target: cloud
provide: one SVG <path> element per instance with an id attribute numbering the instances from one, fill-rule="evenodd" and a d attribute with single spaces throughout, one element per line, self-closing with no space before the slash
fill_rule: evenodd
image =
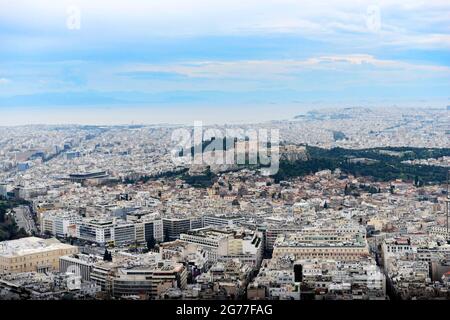
<path id="1" fill-rule="evenodd" d="M 385 43 L 390 45 L 399 47 L 399 46 L 403 47 L 412 46 L 422 48 L 443 48 L 450 49 L 450 34 L 430 34 L 424 33 L 426 34 L 416 34 L 404 35 L 387 38 L 385 41 Z"/>
<path id="2" fill-rule="evenodd" d="M 0 78 L 0 85 L 7 84 L 11 82 L 9 79 L 5 78 Z"/>
<path id="3" fill-rule="evenodd" d="M 289 77 L 303 71 L 318 70 L 332 71 L 347 70 L 364 67 L 373 67 L 379 70 L 394 70 L 417 71 L 435 73 L 450 73 L 450 67 L 436 65 L 414 64 L 401 61 L 378 59 L 371 55 L 365 54 L 352 54 L 350 55 L 334 55 L 314 57 L 302 60 L 248 60 L 226 61 L 199 61 L 165 65 L 139 64 L 125 67 L 126 72 L 134 75 L 142 73 L 144 75 L 148 73 L 165 73 L 181 75 L 192 78 L 229 78 L 252 79 Z"/>
<path id="4" fill-rule="evenodd" d="M 241 91 L 264 92 L 271 89 L 316 90 L 315 97 L 320 98 L 345 86 L 350 89 L 344 93 L 353 95 L 357 86 L 379 84 L 379 90 L 375 92 L 382 98 L 389 89 L 399 95 L 409 95 L 403 88 L 410 84 L 412 94 L 425 87 L 424 96 L 430 92 L 446 94 L 449 77 L 450 32 L 448 28 L 449 0 L 418 1 L 414 0 L 303 0 L 166 0 L 162 1 L 122 0 L 14 0 L 0 0 L 0 75 L 14 80 L 0 95 L 5 96 L 88 90 L 104 92 L 127 90 L 144 92 L 183 91 L 175 100 L 190 99 L 184 91 L 217 91 L 230 92 Z M 81 30 L 70 30 L 66 27 L 68 6 L 79 6 L 81 15 Z M 32 103 L 32 99 L 53 99 L 54 103 L 64 102 L 64 95 L 15 99 L 19 102 Z M 369 8 L 374 5 L 380 10 L 380 22 L 368 23 Z M 123 102 L 118 95 L 111 102 L 108 97 L 93 95 L 92 100 L 107 103 Z M 73 100 L 81 104 L 89 102 L 90 96 L 73 95 Z M 160 101 L 160 96 L 140 99 L 146 101 Z M 225 98 L 214 94 L 214 102 Z"/>
<path id="5" fill-rule="evenodd" d="M 215 36 L 240 35 L 294 34 L 307 38 L 321 37 L 323 41 L 334 43 L 346 40 L 355 45 L 364 45 L 373 44 L 372 31 L 367 26 L 367 9 L 375 5 L 380 11 L 380 35 L 377 45 L 407 45 L 417 47 L 450 47 L 448 36 L 448 17 L 450 13 L 450 2 L 439 0 L 422 1 L 406 0 L 356 0 L 318 0 L 314 1 L 288 0 L 214 0 L 167 0 L 163 1 L 115 0 L 59 0 L 17 0 L 13 2 L 6 0 L 0 0 L 1 9 L 0 16 L 0 25 L 18 33 L 28 33 L 53 36 L 60 41 L 62 35 L 79 36 L 84 40 L 89 39 L 95 43 L 115 40 L 156 36 Z M 81 29 L 77 32 L 71 32 L 66 29 L 67 8 L 71 6 L 79 7 L 81 14 Z M 423 41 L 430 35 L 432 40 Z"/>

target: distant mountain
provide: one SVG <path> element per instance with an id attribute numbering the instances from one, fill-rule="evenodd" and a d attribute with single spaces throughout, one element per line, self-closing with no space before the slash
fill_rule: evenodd
<path id="1" fill-rule="evenodd" d="M 323 120 L 337 120 L 350 119 L 358 115 L 372 113 L 375 111 L 371 109 L 366 107 L 345 107 L 347 108 L 335 109 L 327 109 L 313 110 L 309 111 L 305 114 L 298 115 L 294 116 L 294 119 Z"/>

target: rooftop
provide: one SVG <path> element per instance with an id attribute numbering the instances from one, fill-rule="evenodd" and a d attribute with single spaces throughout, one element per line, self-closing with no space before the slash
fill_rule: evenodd
<path id="1" fill-rule="evenodd" d="M 0 256 L 5 257 L 9 257 L 20 256 L 42 252 L 56 250 L 61 249 L 65 249 L 76 248 L 73 246 L 68 244 L 64 244 L 60 242 L 54 238 L 48 239 L 44 239 L 36 237 L 27 237 L 22 239 L 6 241 L 0 242 Z"/>

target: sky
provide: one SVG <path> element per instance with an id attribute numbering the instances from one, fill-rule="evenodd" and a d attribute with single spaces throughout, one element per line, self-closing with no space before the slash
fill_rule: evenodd
<path id="1" fill-rule="evenodd" d="M 35 123 L 78 123 L 101 124 L 124 123 L 184 123 L 197 120 L 214 123 L 260 121 L 291 118 L 305 110 L 323 107 L 374 106 L 395 106 L 444 107 L 450 103 L 450 2 L 446 0 L 417 1 L 403 0 L 396 1 L 320 0 L 313 1 L 275 0 L 70 0 L 0 0 L 0 125 Z"/>

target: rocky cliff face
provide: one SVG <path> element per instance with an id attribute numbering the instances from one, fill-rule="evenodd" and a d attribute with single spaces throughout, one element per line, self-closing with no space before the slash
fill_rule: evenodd
<path id="1" fill-rule="evenodd" d="M 305 161 L 309 159 L 308 154 L 306 150 L 306 147 L 302 146 L 286 145 L 288 146 L 284 146 L 280 147 L 280 155 L 281 153 L 280 160 L 282 160 L 291 162 L 300 161 Z"/>

